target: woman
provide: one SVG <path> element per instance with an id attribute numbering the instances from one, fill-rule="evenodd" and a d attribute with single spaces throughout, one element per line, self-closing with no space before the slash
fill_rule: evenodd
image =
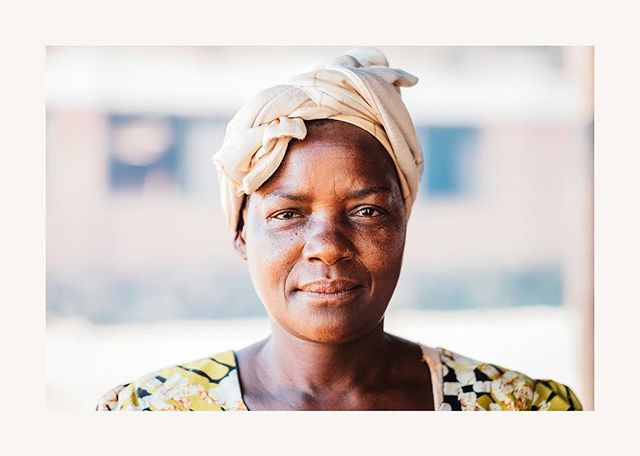
<path id="1" fill-rule="evenodd" d="M 269 315 L 272 331 L 269 337 L 241 350 L 218 353 L 212 357 L 159 370 L 134 382 L 116 387 L 101 399 L 98 410 L 581 410 L 580 401 L 567 386 L 548 380 L 534 380 L 519 372 L 472 360 L 442 348 L 434 349 L 384 332 L 384 315 L 399 277 L 405 243 L 406 226 L 422 172 L 422 154 L 413 125 L 400 96 L 400 88 L 414 85 L 418 79 L 404 71 L 389 68 L 385 56 L 375 49 L 362 49 L 339 57 L 291 79 L 287 84 L 265 90 L 244 106 L 229 123 L 223 147 L 214 157 L 221 183 L 223 205 L 238 253 L 247 261 L 254 286 Z"/>

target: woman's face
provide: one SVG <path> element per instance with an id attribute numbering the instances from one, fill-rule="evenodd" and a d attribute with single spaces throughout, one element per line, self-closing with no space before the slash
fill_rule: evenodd
<path id="1" fill-rule="evenodd" d="M 406 232 L 406 215 L 398 179 L 392 160 L 381 144 L 369 133 L 353 125 L 338 121 L 326 121 L 321 123 L 307 122 L 308 132 L 303 141 L 291 141 L 283 162 L 275 174 L 249 197 L 243 216 L 245 224 L 236 242 L 237 248 L 248 261 L 251 277 L 257 293 L 273 319 L 289 333 L 306 340 L 333 343 L 349 342 L 365 335 L 380 323 L 393 293 L 400 272 Z"/>

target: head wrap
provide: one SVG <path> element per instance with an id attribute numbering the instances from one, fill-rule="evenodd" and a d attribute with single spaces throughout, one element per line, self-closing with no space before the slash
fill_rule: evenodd
<path id="1" fill-rule="evenodd" d="M 389 68 L 386 57 L 377 49 L 366 48 L 355 50 L 315 66 L 308 71 L 293 77 L 286 83 L 263 90 L 256 97 L 244 104 L 228 124 L 222 147 L 212 158 L 217 168 L 221 187 L 221 200 L 229 228 L 235 233 L 237 228 L 244 196 L 256 191 L 277 169 L 283 160 L 289 142 L 293 137 L 301 141 L 306 135 L 305 120 L 332 119 L 347 122 L 362 128 L 377 138 L 390 155 L 396 168 L 408 218 L 417 193 L 423 165 L 422 151 L 413 124 L 400 95 L 400 87 L 409 87 L 418 83 L 416 77 L 400 69 Z"/>

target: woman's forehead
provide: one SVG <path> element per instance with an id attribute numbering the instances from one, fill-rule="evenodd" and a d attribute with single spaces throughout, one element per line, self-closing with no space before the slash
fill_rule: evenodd
<path id="1" fill-rule="evenodd" d="M 292 141 L 278 170 L 257 192 L 263 195 L 270 193 L 282 193 L 309 192 L 329 190 L 353 193 L 371 190 L 380 190 L 392 193 L 400 192 L 396 169 L 390 156 L 376 138 L 358 127 L 344 122 L 333 121 L 317 125 L 310 123 L 307 136 L 303 141 Z"/>

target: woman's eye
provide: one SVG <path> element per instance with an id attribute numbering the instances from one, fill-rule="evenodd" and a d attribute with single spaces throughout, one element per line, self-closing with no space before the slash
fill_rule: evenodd
<path id="1" fill-rule="evenodd" d="M 367 217 L 367 218 L 379 216 L 382 212 L 372 207 L 366 207 L 357 211 L 355 214 L 362 217 Z"/>
<path id="2" fill-rule="evenodd" d="M 274 215 L 273 218 L 275 218 L 279 220 L 288 220 L 293 219 L 296 215 L 297 214 L 293 211 L 283 211 Z"/>

